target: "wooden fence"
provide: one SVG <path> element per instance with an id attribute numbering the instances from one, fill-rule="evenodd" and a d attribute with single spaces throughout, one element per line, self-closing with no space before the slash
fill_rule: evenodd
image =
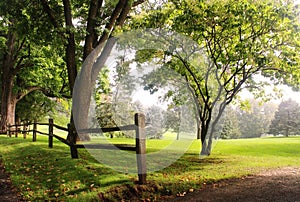
<path id="1" fill-rule="evenodd" d="M 53 148 L 53 137 L 66 144 L 69 145 L 69 142 L 65 139 L 53 133 L 54 127 L 60 130 L 67 132 L 69 132 L 68 128 L 67 128 L 54 124 L 53 119 L 49 119 L 49 122 L 47 123 L 40 123 L 36 122 L 32 123 L 26 123 L 17 125 L 8 125 L 8 129 L 7 134 L 9 137 L 12 137 L 13 133 L 17 138 L 19 133 L 23 134 L 24 139 L 26 139 L 28 133 L 32 132 L 32 138 L 33 142 L 36 142 L 37 136 L 37 134 L 45 135 L 49 137 L 48 140 L 48 146 L 51 148 Z M 37 130 L 37 126 L 39 125 L 43 126 L 44 125 L 48 126 L 48 133 L 42 132 Z M 29 126 L 32 126 L 32 129 L 28 129 Z M 20 128 L 23 127 L 23 129 Z"/>
<path id="2" fill-rule="evenodd" d="M 104 128 L 82 129 L 77 132 L 80 134 L 103 133 L 119 131 L 124 131 L 133 130 L 137 133 L 135 138 L 136 142 L 135 145 L 121 144 L 114 144 L 116 145 L 108 144 L 77 144 L 75 139 L 68 140 L 53 133 L 54 128 L 67 132 L 69 137 L 77 137 L 74 134 L 76 131 L 72 129 L 69 123 L 67 128 L 54 124 L 53 119 L 49 119 L 49 123 L 40 123 L 36 122 L 27 124 L 13 125 L 9 125 L 7 134 L 10 138 L 14 134 L 17 138 L 19 133 L 23 134 L 24 139 L 28 133 L 32 132 L 32 140 L 34 143 L 37 139 L 37 134 L 46 135 L 48 136 L 48 147 L 53 149 L 53 138 L 57 139 L 70 147 L 71 154 L 72 158 L 78 158 L 77 148 L 107 149 L 116 149 L 132 151 L 136 151 L 138 174 L 139 184 L 146 184 L 146 147 L 145 124 L 145 118 L 144 114 L 136 113 L 134 117 L 134 123 L 136 124 L 131 125 L 116 127 L 108 128 Z M 37 125 L 44 125 L 48 126 L 48 133 L 42 132 L 37 130 Z M 32 125 L 32 130 L 27 128 Z M 23 129 L 20 128 L 23 127 Z"/>

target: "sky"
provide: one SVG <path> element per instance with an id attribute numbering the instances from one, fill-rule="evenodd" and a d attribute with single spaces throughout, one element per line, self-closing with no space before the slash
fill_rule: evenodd
<path id="1" fill-rule="evenodd" d="M 300 105 L 300 92 L 293 91 L 292 88 L 286 85 L 277 85 L 276 88 L 281 91 L 281 97 L 272 99 L 271 101 L 276 103 L 278 104 L 283 101 L 285 101 L 289 99 L 291 99 L 298 102 Z M 253 96 L 249 91 L 245 90 L 244 90 L 239 94 L 242 99 L 246 99 L 253 98 Z M 274 85 L 270 85 L 272 86 L 269 86 L 264 89 L 267 94 L 274 94 L 274 89 L 273 91 Z"/>

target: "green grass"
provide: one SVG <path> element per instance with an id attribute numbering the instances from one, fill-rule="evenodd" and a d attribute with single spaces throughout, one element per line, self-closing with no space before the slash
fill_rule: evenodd
<path id="1" fill-rule="evenodd" d="M 148 186 L 138 186 L 134 183 L 137 179 L 136 174 L 123 174 L 106 167 L 98 162 L 84 149 L 79 149 L 79 159 L 71 159 L 70 156 L 69 148 L 63 144 L 55 140 L 53 149 L 49 149 L 47 145 L 47 137 L 43 136 L 37 136 L 37 142 L 32 142 L 30 135 L 27 139 L 19 138 L 9 138 L 4 136 L 0 136 L 0 157 L 4 162 L 7 171 L 11 176 L 13 184 L 19 191 L 23 198 L 29 201 L 59 200 L 60 201 L 95 201 L 103 196 L 112 200 L 118 201 L 123 198 L 131 194 L 139 197 L 154 200 L 161 195 L 175 195 L 179 193 L 187 192 L 191 189 L 201 188 L 204 183 L 213 183 L 223 179 L 234 178 L 238 178 L 243 176 L 257 173 L 265 169 L 269 169 L 290 166 L 300 167 L 300 137 L 278 138 L 245 139 L 237 140 L 219 140 L 215 146 L 211 156 L 200 160 L 199 155 L 200 143 L 198 140 L 194 141 L 187 153 L 170 166 L 160 171 L 147 174 Z M 147 140 L 147 147 L 150 152 L 163 148 L 170 143 L 169 140 Z M 135 143 L 130 139 L 121 138 L 109 140 L 115 143 Z"/>

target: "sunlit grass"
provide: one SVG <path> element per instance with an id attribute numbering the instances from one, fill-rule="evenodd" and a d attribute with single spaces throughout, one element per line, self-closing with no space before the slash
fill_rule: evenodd
<path id="1" fill-rule="evenodd" d="M 137 174 L 124 174 L 113 170 L 98 162 L 84 149 L 79 149 L 79 159 L 71 159 L 70 154 L 69 147 L 60 142 L 55 140 L 53 149 L 48 149 L 47 136 L 37 136 L 37 142 L 32 142 L 32 138 L 9 138 L 1 135 L 0 140 L 0 149 L 1 159 L 4 161 L 7 172 L 11 175 L 12 181 L 24 198 L 31 201 L 43 200 L 76 201 L 90 201 L 99 199 L 99 193 L 104 193 L 105 196 L 117 201 L 127 196 L 129 187 L 135 187 L 134 183 L 137 179 Z M 285 167 L 290 166 L 300 167 L 300 137 L 290 137 L 288 138 L 271 138 L 231 140 L 218 140 L 212 152 L 211 156 L 202 159 L 199 157 L 200 143 L 197 139 L 194 141 L 186 154 L 168 167 L 162 170 L 156 172 L 148 173 L 147 178 L 149 183 L 147 187 L 139 193 L 140 197 L 154 199 L 161 195 L 173 195 L 202 187 L 204 183 L 215 182 L 222 179 L 235 178 L 259 172 L 264 169 Z M 147 148 L 148 152 L 156 151 L 169 145 L 173 140 L 147 140 Z M 134 144 L 135 139 L 117 138 L 113 138 L 108 140 L 115 144 Z M 116 191 L 108 191 L 112 189 Z"/>

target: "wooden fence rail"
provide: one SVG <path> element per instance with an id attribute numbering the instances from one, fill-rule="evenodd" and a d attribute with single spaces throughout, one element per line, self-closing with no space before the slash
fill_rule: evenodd
<path id="1" fill-rule="evenodd" d="M 121 144 L 84 144 L 86 145 L 79 144 L 75 144 L 76 148 L 80 148 L 101 149 L 107 149 L 114 150 L 116 149 L 132 151 L 136 151 L 136 155 L 138 172 L 139 184 L 145 184 L 146 182 L 146 146 L 145 123 L 145 115 L 140 113 L 136 113 L 134 117 L 134 123 L 136 124 L 130 125 L 117 127 L 107 128 L 101 128 L 83 129 L 79 129 L 77 132 L 80 134 L 85 134 L 113 132 L 118 131 L 125 131 L 134 130 L 136 134 L 135 139 L 136 142 L 135 145 Z"/>
<path id="2" fill-rule="evenodd" d="M 51 141 L 51 137 L 54 137 L 60 141 L 66 144 L 66 140 L 63 138 L 57 135 L 53 134 L 53 131 L 54 127 L 60 130 L 68 132 L 68 128 L 63 127 L 55 124 L 53 123 L 53 119 L 49 119 L 49 122 L 47 123 L 41 123 L 37 122 L 20 124 L 10 125 L 8 125 L 8 129 L 7 134 L 9 137 L 12 137 L 12 134 L 15 134 L 15 137 L 18 137 L 18 134 L 21 133 L 24 135 L 24 139 L 26 139 L 26 134 L 32 132 L 33 136 L 33 142 L 37 141 L 36 140 L 36 135 L 39 134 L 49 136 L 49 140 Z M 48 132 L 44 132 L 37 130 L 37 127 L 38 125 L 43 126 L 49 126 Z M 28 129 L 22 130 L 20 127 L 26 128 L 32 125 L 33 127 L 33 129 Z M 51 145 L 49 142 L 49 146 Z"/>
<path id="3" fill-rule="evenodd" d="M 138 172 L 139 184 L 146 184 L 146 147 L 145 124 L 145 118 L 144 114 L 136 113 L 134 119 L 135 124 L 131 125 L 117 127 L 107 128 L 103 128 L 83 129 L 76 131 L 71 128 L 69 123 L 67 128 L 54 124 L 53 119 L 49 119 L 49 123 L 37 123 L 39 122 L 21 124 L 11 125 L 8 126 L 8 131 L 7 135 L 12 138 L 12 134 L 15 134 L 15 137 L 18 137 L 18 133 L 22 133 L 25 140 L 27 133 L 32 132 L 32 141 L 36 142 L 37 138 L 37 134 L 46 135 L 48 136 L 48 147 L 53 149 L 53 137 L 70 147 L 71 155 L 72 158 L 78 158 L 77 148 L 108 149 L 116 149 L 132 151 L 136 151 L 137 164 Z M 121 144 L 111 145 L 113 144 L 77 144 L 75 139 L 71 139 L 76 137 L 75 133 L 85 133 L 83 134 L 102 133 L 120 131 L 127 131 L 130 130 L 134 130 L 136 134 L 135 138 L 136 142 L 135 145 Z M 54 128 L 67 132 L 70 140 L 65 139 L 55 134 L 54 133 Z M 48 133 L 36 130 L 38 125 L 44 126 L 48 126 Z M 31 129 L 26 129 L 32 125 L 34 127 Z M 23 130 L 19 128 L 23 126 Z"/>

